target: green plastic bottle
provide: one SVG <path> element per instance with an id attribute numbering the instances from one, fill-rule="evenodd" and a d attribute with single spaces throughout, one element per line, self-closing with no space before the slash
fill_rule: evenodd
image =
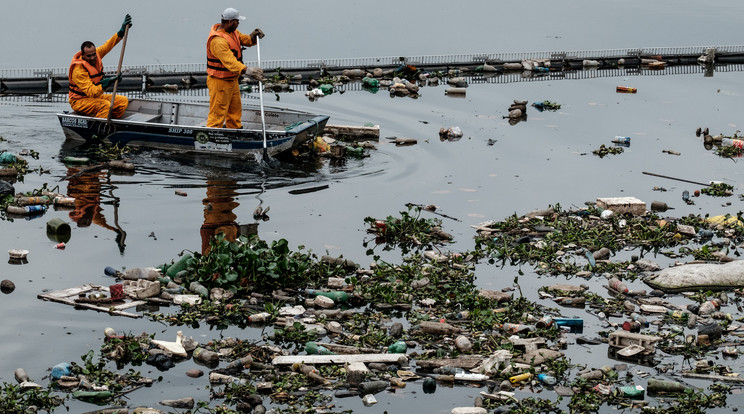
<path id="1" fill-rule="evenodd" d="M 318 345 L 315 341 L 308 341 L 305 346 L 305 350 L 308 355 L 335 355 L 335 354 L 322 345 Z"/>
<path id="2" fill-rule="evenodd" d="M 363 85 L 367 87 L 374 88 L 380 87 L 379 86 L 379 80 L 374 78 L 368 77 L 364 77 L 362 80 Z"/>
<path id="3" fill-rule="evenodd" d="M 395 343 L 391 344 L 388 348 L 388 353 L 392 353 L 405 354 L 407 350 L 407 344 L 403 341 L 396 341 Z"/>
<path id="4" fill-rule="evenodd" d="M 172 278 L 176 276 L 176 274 L 185 269 L 189 264 L 192 258 L 192 254 L 184 254 L 179 260 L 172 265 L 168 267 L 165 273 L 168 276 Z"/>
<path id="5" fill-rule="evenodd" d="M 103 400 L 108 399 L 114 396 L 114 392 L 106 390 L 104 391 L 89 391 L 79 390 L 74 392 L 73 393 L 73 397 L 77 399 L 84 400 Z"/>
<path id="6" fill-rule="evenodd" d="M 321 84 L 319 87 L 319 89 L 324 93 L 322 94 L 327 95 L 333 93 L 334 89 L 333 85 L 331 84 Z"/>
<path id="7" fill-rule="evenodd" d="M 335 302 L 340 302 L 344 303 L 349 301 L 349 293 L 342 291 L 321 291 L 310 289 L 306 289 L 306 293 L 310 295 L 317 296 L 322 296 L 327 297 L 331 299 Z"/>

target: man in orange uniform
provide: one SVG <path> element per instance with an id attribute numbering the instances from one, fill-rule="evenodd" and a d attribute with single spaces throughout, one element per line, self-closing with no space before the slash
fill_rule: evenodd
<path id="1" fill-rule="evenodd" d="M 71 62 L 69 72 L 69 102 L 73 110 L 81 114 L 103 118 L 108 118 L 111 101 L 111 95 L 102 93 L 118 79 L 121 80 L 121 75 L 110 77 L 103 77 L 103 69 L 102 58 L 113 49 L 124 36 L 126 25 L 132 26 L 131 16 L 127 14 L 119 31 L 103 45 L 97 48 L 90 40 L 83 43 L 79 52 L 75 54 Z M 121 95 L 116 95 L 112 115 L 114 119 L 122 116 L 128 105 L 128 99 Z"/>
<path id="2" fill-rule="evenodd" d="M 242 109 L 239 85 L 241 75 L 246 74 L 259 80 L 263 80 L 263 71 L 259 68 L 248 68 L 242 61 L 242 46 L 252 46 L 256 44 L 257 38 L 263 38 L 264 34 L 258 27 L 249 35 L 242 34 L 237 29 L 240 21 L 245 19 L 235 8 L 228 8 L 223 11 L 220 24 L 216 24 L 212 27 L 206 44 L 207 58 L 207 82 L 210 98 L 210 109 L 207 121 L 207 127 L 222 127 L 238 129 L 242 127 L 241 119 L 242 115 Z"/>

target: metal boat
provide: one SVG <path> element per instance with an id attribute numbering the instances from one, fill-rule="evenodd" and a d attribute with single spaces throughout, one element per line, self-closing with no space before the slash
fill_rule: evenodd
<path id="1" fill-rule="evenodd" d="M 108 144 L 114 144 L 188 152 L 261 156 L 265 150 L 260 108 L 243 106 L 242 129 L 234 129 L 205 127 L 209 108 L 208 104 L 132 99 L 123 117 L 110 120 L 83 115 L 73 112 L 58 113 L 57 115 L 67 140 L 93 142 L 102 141 Z M 329 117 L 284 108 L 268 107 L 264 109 L 266 128 L 266 152 L 270 157 L 292 149 L 322 134 Z"/>

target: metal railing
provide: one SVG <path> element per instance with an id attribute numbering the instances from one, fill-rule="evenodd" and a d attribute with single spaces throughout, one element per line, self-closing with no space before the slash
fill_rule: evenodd
<path id="1" fill-rule="evenodd" d="M 648 47 L 642 48 L 610 49 L 575 51 L 546 51 L 440 55 L 371 57 L 349 58 L 274 60 L 262 61 L 261 68 L 265 70 L 274 70 L 278 68 L 285 70 L 312 70 L 324 68 L 368 68 L 397 66 L 401 64 L 407 64 L 423 66 L 469 64 L 482 64 L 486 62 L 518 62 L 531 59 L 554 59 L 558 58 L 595 60 L 617 58 L 632 56 L 689 56 L 696 57 L 705 53 L 707 49 L 714 48 L 719 55 L 732 54 L 744 54 L 744 45 L 727 45 L 721 46 Z M 133 74 L 201 73 L 206 71 L 206 63 L 184 63 L 178 64 L 134 65 L 123 66 L 123 72 Z M 0 79 L 62 77 L 68 77 L 68 67 L 57 67 L 55 68 L 34 68 L 0 69 Z M 105 72 L 114 72 L 117 66 L 104 66 Z M 257 67 L 257 61 L 248 61 L 247 66 Z"/>

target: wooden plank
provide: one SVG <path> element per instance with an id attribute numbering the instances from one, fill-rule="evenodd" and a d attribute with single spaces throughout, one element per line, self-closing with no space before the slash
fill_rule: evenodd
<path id="1" fill-rule="evenodd" d="M 295 363 L 316 364 L 341 364 L 357 362 L 362 362 L 366 363 L 371 362 L 392 363 L 396 363 L 402 358 L 407 361 L 407 357 L 403 354 L 351 354 L 347 355 L 304 355 L 281 356 L 275 357 L 272 361 L 272 365 L 290 365 Z"/>
<path id="2" fill-rule="evenodd" d="M 93 284 L 87 284 L 81 286 L 40 294 L 37 297 L 42 300 L 65 304 L 78 308 L 88 309 L 111 314 L 111 315 L 122 316 L 133 318 L 140 318 L 140 315 L 123 311 L 123 309 L 132 308 L 147 302 L 138 300 L 137 301 L 125 300 L 124 303 L 114 306 L 103 306 L 91 303 L 76 303 L 75 300 L 79 295 L 84 294 L 98 292 L 109 292 L 109 287 Z"/>
<path id="3" fill-rule="evenodd" d="M 702 379 L 706 379 L 715 381 L 719 381 L 740 383 L 744 383 L 744 378 L 738 377 L 729 376 L 721 375 L 705 374 L 701 374 L 690 372 L 682 372 L 682 376 L 687 378 Z"/>
<path id="4" fill-rule="evenodd" d="M 358 126 L 336 125 L 327 124 L 324 128 L 324 133 L 328 133 L 333 135 L 336 137 L 348 137 L 379 140 L 380 132 L 379 124 L 372 127 Z"/>

